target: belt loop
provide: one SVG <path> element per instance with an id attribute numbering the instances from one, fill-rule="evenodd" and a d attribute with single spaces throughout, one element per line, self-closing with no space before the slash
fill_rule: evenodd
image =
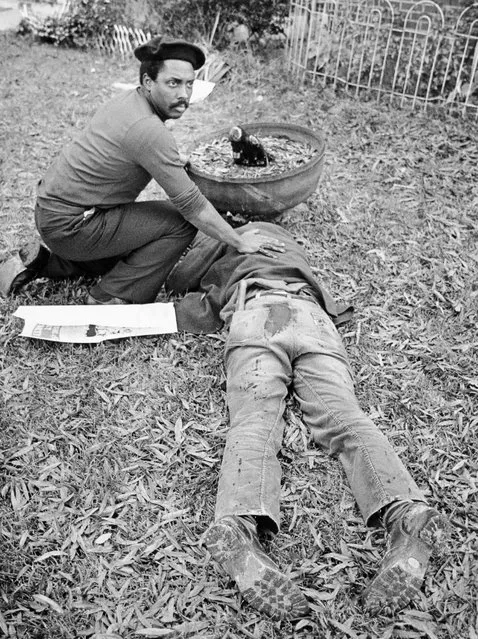
<path id="1" fill-rule="evenodd" d="M 238 295 L 236 305 L 236 309 L 237 311 L 244 310 L 245 306 L 245 302 L 247 285 L 247 280 L 242 280 L 239 282 L 238 291 Z"/>

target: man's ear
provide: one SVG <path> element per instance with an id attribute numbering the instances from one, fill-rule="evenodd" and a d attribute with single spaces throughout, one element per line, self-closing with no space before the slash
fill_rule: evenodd
<path id="1" fill-rule="evenodd" d="M 150 91 L 151 89 L 151 85 L 153 81 L 151 79 L 148 75 L 147 73 L 144 73 L 142 77 L 141 85 L 145 88 Z"/>

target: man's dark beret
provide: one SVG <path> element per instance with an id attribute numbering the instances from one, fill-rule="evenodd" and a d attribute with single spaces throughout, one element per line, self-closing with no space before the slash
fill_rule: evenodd
<path id="1" fill-rule="evenodd" d="M 199 69 L 205 62 L 205 55 L 201 48 L 193 44 L 186 41 L 172 39 L 167 36 L 155 36 L 146 43 L 135 48 L 134 54 L 141 62 L 146 61 L 177 59 L 190 62 L 195 70 Z"/>

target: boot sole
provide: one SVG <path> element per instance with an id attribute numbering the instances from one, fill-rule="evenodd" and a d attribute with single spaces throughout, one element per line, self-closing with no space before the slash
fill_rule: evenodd
<path id="1" fill-rule="evenodd" d="M 428 521 L 420 533 L 415 553 L 416 557 L 398 558 L 374 578 L 364 594 L 364 600 L 367 608 L 372 612 L 383 612 L 387 614 L 391 614 L 403 608 L 418 597 L 430 557 L 443 551 L 448 537 L 449 522 L 443 515 L 437 514 Z"/>
<path id="2" fill-rule="evenodd" d="M 244 599 L 257 610 L 275 619 L 288 619 L 305 616 L 309 610 L 306 599 L 296 585 L 276 568 L 269 565 L 267 556 L 261 557 L 261 553 L 253 548 L 228 524 L 219 522 L 211 528 L 206 537 L 206 546 L 214 559 L 236 583 Z"/>

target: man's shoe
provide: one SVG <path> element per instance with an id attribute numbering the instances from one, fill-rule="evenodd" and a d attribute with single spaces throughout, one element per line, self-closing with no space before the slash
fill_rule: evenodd
<path id="1" fill-rule="evenodd" d="M 19 250 L 18 254 L 14 255 L 0 264 L 0 295 L 5 297 L 14 293 L 31 281 L 38 277 L 40 273 L 47 263 L 51 252 L 37 240 L 33 240 Z"/>
<path id="2" fill-rule="evenodd" d="M 392 614 L 406 606 L 418 596 L 423 582 L 428 562 L 433 553 L 438 553 L 444 549 L 448 538 L 450 525 L 448 519 L 436 510 L 424 504 L 412 503 L 402 516 L 391 524 L 387 542 L 387 551 L 376 575 L 366 589 L 363 596 L 365 606 L 372 612 L 381 612 Z"/>
<path id="3" fill-rule="evenodd" d="M 39 273 L 46 265 L 51 254 L 48 248 L 41 244 L 38 239 L 35 239 L 20 248 L 19 253 L 21 259 L 25 267 L 29 270 Z"/>
<path id="4" fill-rule="evenodd" d="M 259 543 L 254 524 L 238 516 L 229 516 L 221 519 L 210 528 L 206 536 L 206 545 L 212 556 L 224 570 L 236 583 L 245 600 L 256 609 L 276 619 L 288 619 L 306 616 L 309 609 L 306 599 L 300 590 L 276 565 L 266 554 Z"/>

